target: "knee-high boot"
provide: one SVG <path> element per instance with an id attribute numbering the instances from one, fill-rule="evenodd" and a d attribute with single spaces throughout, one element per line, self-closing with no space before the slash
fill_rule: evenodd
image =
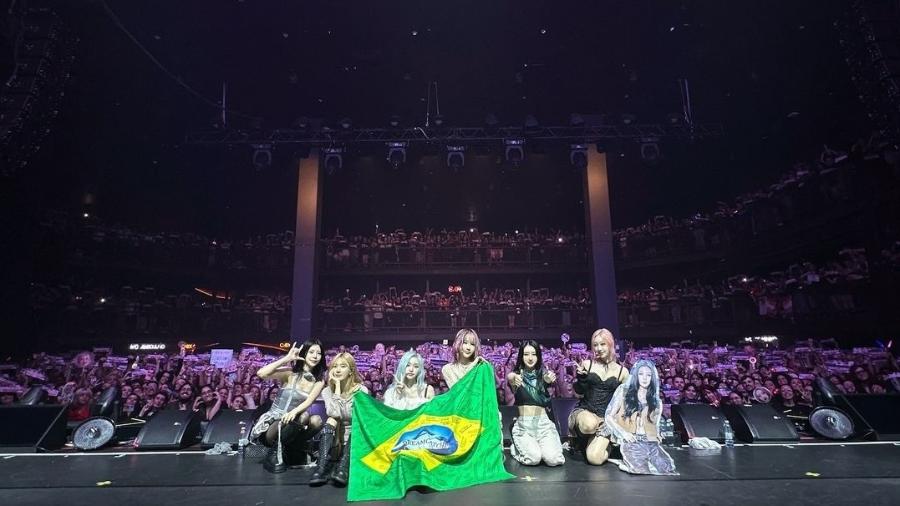
<path id="1" fill-rule="evenodd" d="M 349 471 L 351 442 L 349 438 L 343 448 L 342 454 L 338 465 L 331 479 L 338 485 L 343 486 L 347 484 L 349 476 Z"/>
<path id="2" fill-rule="evenodd" d="M 313 474 L 309 483 L 312 486 L 318 486 L 326 483 L 328 479 L 328 474 L 330 465 L 330 452 L 335 436 L 335 429 L 331 426 L 326 424 L 321 431 L 319 446 L 319 452 L 316 471 Z"/>

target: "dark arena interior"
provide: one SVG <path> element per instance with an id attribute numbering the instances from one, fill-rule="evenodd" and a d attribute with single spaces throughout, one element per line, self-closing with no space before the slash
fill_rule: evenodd
<path id="1" fill-rule="evenodd" d="M 814 504 L 900 504 L 900 326 L 900 1 L 610 0 L 568 2 L 193 0 L 6 0 L 0 40 L 0 216 L 4 240 L 0 297 L 0 501 L 4 504 L 332 504 L 403 501 L 421 504 Z"/>

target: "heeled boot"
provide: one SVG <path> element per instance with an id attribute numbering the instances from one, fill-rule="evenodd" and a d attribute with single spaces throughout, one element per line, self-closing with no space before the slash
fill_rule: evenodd
<path id="1" fill-rule="evenodd" d="M 281 463 L 278 462 L 278 449 L 276 445 L 272 447 L 269 447 L 266 455 L 263 461 L 263 468 L 268 472 L 276 474 L 285 472 L 287 468 L 283 458 Z"/>
<path id="2" fill-rule="evenodd" d="M 348 481 L 349 475 L 350 451 L 350 440 L 348 439 L 342 450 L 342 454 L 337 467 L 331 478 L 338 486 L 346 486 Z"/>
<path id="3" fill-rule="evenodd" d="M 321 431 L 319 445 L 319 452 L 316 471 L 313 474 L 309 482 L 310 486 L 319 486 L 324 484 L 328 481 L 328 477 L 330 465 L 330 452 L 335 436 L 335 431 L 332 426 L 325 424 Z"/>

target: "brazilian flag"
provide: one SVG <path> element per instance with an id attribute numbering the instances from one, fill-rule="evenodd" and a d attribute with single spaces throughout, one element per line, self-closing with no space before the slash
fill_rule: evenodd
<path id="1" fill-rule="evenodd" d="M 487 363 L 480 363 L 448 391 L 416 409 L 405 411 L 391 408 L 365 394 L 357 393 L 354 398 L 351 449 L 351 466 L 348 493 L 348 501 L 401 499 L 411 486 L 426 486 L 436 490 L 448 490 L 513 478 L 504 468 L 498 410 L 493 371 Z"/>

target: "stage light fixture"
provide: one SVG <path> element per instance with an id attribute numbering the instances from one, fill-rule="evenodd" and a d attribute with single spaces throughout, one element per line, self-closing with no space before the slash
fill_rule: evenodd
<path id="1" fill-rule="evenodd" d="M 348 130 L 352 128 L 352 120 L 349 118 L 345 117 L 340 120 L 340 125 L 343 130 Z"/>
<path id="2" fill-rule="evenodd" d="M 438 114 L 434 116 L 433 120 L 432 120 L 435 127 L 441 127 L 444 123 L 444 119 L 443 115 L 439 114 Z"/>
<path id="3" fill-rule="evenodd" d="M 388 150 L 387 160 L 394 169 L 399 169 L 400 166 L 406 162 L 406 150 L 408 143 L 404 141 L 399 141 L 395 142 L 387 142 Z"/>
<path id="4" fill-rule="evenodd" d="M 621 115 L 621 121 L 623 125 L 628 126 L 635 124 L 637 122 L 637 118 L 634 114 L 626 113 Z"/>
<path id="5" fill-rule="evenodd" d="M 570 114 L 569 122 L 570 126 L 575 127 L 580 127 L 584 126 L 585 122 L 584 118 L 581 114 L 575 113 Z"/>
<path id="6" fill-rule="evenodd" d="M 252 147 L 254 150 L 252 156 L 252 165 L 258 170 L 268 168 L 272 162 L 272 144 L 253 144 Z"/>
<path id="7" fill-rule="evenodd" d="M 505 160 L 515 165 L 516 165 L 522 162 L 524 158 L 524 150 L 525 140 L 520 138 L 518 139 L 504 139 L 505 151 Z"/>
<path id="8" fill-rule="evenodd" d="M 460 145 L 449 145 L 446 147 L 447 151 L 446 162 L 447 166 L 457 172 L 465 166 L 465 154 L 466 146 Z"/>
<path id="9" fill-rule="evenodd" d="M 526 115 L 524 126 L 526 131 L 534 131 L 540 129 L 540 123 L 534 115 Z"/>
<path id="10" fill-rule="evenodd" d="M 323 148 L 324 160 L 324 165 L 328 175 L 332 175 L 342 169 L 343 161 L 342 156 L 344 152 L 343 147 L 327 147 Z"/>
<path id="11" fill-rule="evenodd" d="M 401 120 L 400 116 L 395 114 L 391 116 L 389 120 L 389 124 L 392 128 L 396 128 L 400 126 L 401 122 Z"/>
<path id="12" fill-rule="evenodd" d="M 587 166 L 587 145 L 583 144 L 570 144 L 570 161 L 573 166 L 578 169 L 585 169 Z"/>
<path id="13" fill-rule="evenodd" d="M 660 157 L 660 151 L 658 143 L 659 139 L 657 138 L 642 138 L 641 141 L 640 152 L 642 160 L 649 162 L 656 162 Z"/>

